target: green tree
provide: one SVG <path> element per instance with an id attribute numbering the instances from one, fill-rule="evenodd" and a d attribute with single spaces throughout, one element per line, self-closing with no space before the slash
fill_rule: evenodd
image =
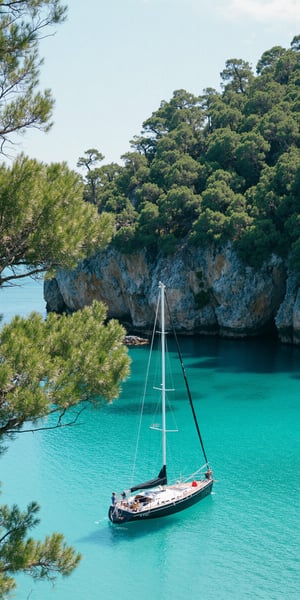
<path id="1" fill-rule="evenodd" d="M 35 541 L 27 536 L 29 531 L 39 523 L 37 516 L 40 507 L 32 501 L 23 512 L 15 505 L 11 508 L 6 505 L 0 506 L 0 597 L 5 599 L 16 586 L 15 581 L 12 575 L 21 571 L 30 575 L 35 579 L 54 579 L 58 573 L 68 576 L 78 564 L 81 558 L 80 554 L 75 552 L 73 548 L 66 545 L 61 534 L 55 533 L 41 541 Z"/>
<path id="2" fill-rule="evenodd" d="M 21 156 L 11 168 L 4 165 L 0 166 L 0 286 L 14 279 L 47 271 L 60 267 L 72 268 L 81 259 L 92 253 L 109 242 L 113 231 L 113 218 L 107 214 L 99 215 L 96 209 L 82 200 L 83 187 L 79 175 L 69 170 L 65 164 L 53 164 L 49 166 Z"/>
<path id="3" fill-rule="evenodd" d="M 251 67 L 249 63 L 240 59 L 233 58 L 226 61 L 225 65 L 225 69 L 221 73 L 221 78 L 224 83 L 223 85 L 226 90 L 231 90 L 235 92 L 244 94 L 251 83 L 254 77 Z"/>
<path id="4" fill-rule="evenodd" d="M 142 247 L 146 247 L 152 249 L 157 249 L 157 244 L 159 236 L 159 210 L 157 205 L 149 201 L 144 203 L 138 218 L 138 234 L 136 237 L 137 246 Z"/>
<path id="5" fill-rule="evenodd" d="M 186 186 L 193 189 L 198 179 L 199 164 L 190 156 L 186 154 L 182 154 L 177 161 L 172 164 L 167 175 L 166 174 L 165 180 L 168 187 L 180 186 Z"/>
<path id="6" fill-rule="evenodd" d="M 258 264 L 259 260 L 250 256 L 251 244 L 246 241 L 257 235 L 259 243 L 252 245 L 252 252 L 265 256 L 273 250 L 287 257 L 296 247 L 297 228 L 293 216 L 299 209 L 296 200 L 299 195 L 298 177 L 294 158 L 299 150 L 300 102 L 300 63 L 299 42 L 300 36 L 295 36 L 288 50 L 277 46 L 265 52 L 257 63 L 256 77 L 249 64 L 241 59 L 229 59 L 221 73 L 222 93 L 208 87 L 200 98 L 182 89 L 176 90 L 169 101 L 162 101 L 159 107 L 143 124 L 143 131 L 132 143 L 135 152 L 126 154 L 125 163 L 112 182 L 99 181 L 98 191 L 101 209 L 116 211 L 116 236 L 112 242 L 125 252 L 145 247 L 155 252 L 173 252 L 181 241 L 181 235 L 186 240 L 201 240 L 201 245 L 231 240 L 243 247 L 243 259 Z M 285 175 L 289 181 L 288 185 L 284 184 Z"/>
<path id="7" fill-rule="evenodd" d="M 210 209 L 221 212 L 225 214 L 228 208 L 233 201 L 235 197 L 235 193 L 227 183 L 227 182 L 221 179 L 214 181 L 210 181 L 210 182 L 206 189 L 202 194 L 202 209 L 210 208 Z"/>
<path id="8" fill-rule="evenodd" d="M 206 108 L 207 117 L 209 118 L 209 131 L 213 131 L 214 129 L 225 128 L 227 127 L 233 130 L 237 130 L 240 123 L 242 121 L 243 115 L 239 107 L 231 105 L 219 94 L 209 91 L 207 96 L 203 97 Z"/>
<path id="9" fill-rule="evenodd" d="M 224 169 L 234 166 L 235 162 L 236 149 L 239 143 L 240 135 L 228 128 L 220 128 L 213 131 L 209 137 L 207 144 L 206 159 L 217 164 L 217 168 L 221 167 Z"/>
<path id="10" fill-rule="evenodd" d="M 142 136 L 136 137 L 132 144 L 139 150 L 143 151 L 150 163 L 155 155 L 158 142 L 162 139 L 169 133 L 185 125 L 189 126 L 194 134 L 201 129 L 204 119 L 204 113 L 201 106 L 200 98 L 193 95 L 185 90 L 182 89 L 173 91 L 173 95 L 170 102 L 162 101 L 158 110 L 153 113 L 143 124 Z"/>
<path id="11" fill-rule="evenodd" d="M 185 236 L 189 231 L 193 222 L 199 213 L 200 203 L 200 197 L 194 193 L 188 186 L 175 186 L 168 191 L 166 195 L 159 200 L 160 230 L 163 234 L 163 238 L 171 234 L 173 239 L 177 240 Z"/>
<path id="12" fill-rule="evenodd" d="M 211 210 L 210 208 L 206 208 L 200 215 L 193 225 L 193 229 L 190 235 L 190 240 L 192 244 L 205 247 L 212 244 L 220 246 L 229 239 L 230 219 L 221 212 L 217 210 Z"/>
<path id="13" fill-rule="evenodd" d="M 268 258 L 276 248 L 278 237 L 278 233 L 274 224 L 271 219 L 262 219 L 254 223 L 250 224 L 247 228 L 236 246 L 240 257 L 245 260 L 246 263 L 258 269 Z"/>
<path id="14" fill-rule="evenodd" d="M 262 81 L 266 78 L 262 77 L 263 78 L 257 78 L 249 91 L 245 105 L 245 114 L 251 114 L 262 115 L 266 113 L 284 99 L 284 88 L 278 83 L 274 81 Z"/>
<path id="15" fill-rule="evenodd" d="M 291 48 L 296 52 L 300 52 L 300 35 L 298 35 L 294 37 L 291 43 Z"/>
<path id="16" fill-rule="evenodd" d="M 126 349 L 123 343 L 124 329 L 115 321 L 110 321 L 106 326 L 106 308 L 95 301 L 91 306 L 69 316 L 59 316 L 51 313 L 45 321 L 39 314 L 34 313 L 27 319 L 16 317 L 7 325 L 3 326 L 0 335 L 0 440 L 2 444 L 19 433 L 70 426 L 77 421 L 88 402 L 98 406 L 105 401 L 110 401 L 118 395 L 120 383 L 128 374 L 129 361 Z M 0 597 L 4 598 L 15 586 L 14 575 L 20 571 L 37 578 L 54 578 L 57 574 L 69 575 L 78 563 L 81 557 L 72 547 L 68 547 L 61 534 L 53 534 L 37 542 L 27 535 L 38 522 L 37 515 L 38 507 L 33 501 L 23 513 L 16 507 L 0 506 Z M 48 416 L 47 425 L 41 420 Z"/>
<path id="17" fill-rule="evenodd" d="M 105 158 L 97 149 L 89 149 L 85 152 L 85 156 L 78 159 L 77 166 L 86 168 L 87 170 L 86 178 L 87 186 L 89 189 L 89 193 L 85 199 L 87 199 L 94 204 L 98 203 L 97 202 L 96 191 L 97 186 L 97 182 L 99 178 L 98 169 L 95 169 L 95 166 Z"/>
<path id="18" fill-rule="evenodd" d="M 148 182 L 150 183 L 145 183 L 140 186 L 136 193 L 136 196 L 139 204 L 143 202 L 149 202 L 155 204 L 156 204 L 158 200 L 162 193 L 162 189 L 155 183 L 152 183 Z"/>
<path id="19" fill-rule="evenodd" d="M 201 148 L 203 144 L 203 133 L 200 127 L 193 126 L 193 124 L 183 122 L 178 125 L 169 135 L 170 139 L 173 139 L 178 147 L 182 153 L 187 154 L 195 159 L 198 158 Z M 201 121 L 203 118 L 201 116 Z"/>
<path id="20" fill-rule="evenodd" d="M 256 67 L 256 71 L 258 75 L 265 74 L 274 75 L 275 68 L 278 61 L 285 52 L 284 48 L 280 46 L 275 46 L 270 49 L 264 52 L 258 62 Z"/>
<path id="21" fill-rule="evenodd" d="M 0 441 L 2 445 L 30 422 L 30 429 L 45 428 L 45 423 L 40 420 L 47 416 L 53 421 L 51 427 L 66 426 L 76 419 L 87 401 L 99 402 L 110 399 L 118 394 L 120 383 L 128 371 L 128 357 L 122 342 L 124 332 L 117 323 L 103 324 L 107 314 L 102 306 L 95 305 L 68 318 L 51 316 L 44 322 L 40 316 L 33 315 L 28 319 L 16 318 L 0 332 Z M 79 176 L 68 169 L 65 164 L 47 166 L 20 156 L 11 168 L 0 166 L 0 286 L 14 279 L 57 269 L 60 265 L 70 269 L 81 259 L 96 251 L 110 240 L 113 228 L 112 215 L 98 215 L 96 208 L 83 202 L 83 186 Z M 51 127 L 53 101 L 50 91 L 39 92 L 39 73 L 42 62 L 38 54 L 39 40 L 65 19 L 66 11 L 60 0 L 13 0 L 0 3 L 0 153 L 16 133 L 24 133 L 30 126 L 46 131 Z M 21 571 L 38 578 L 53 578 L 58 574 L 69 575 L 81 558 L 73 548 L 67 546 L 61 534 L 54 534 L 37 543 L 28 535 L 37 522 L 38 506 L 33 501 L 24 512 L 17 507 L 0 506 L 0 597 L 4 599 L 15 586 L 14 575 Z"/>
<path id="22" fill-rule="evenodd" d="M 269 142 L 265 140 L 263 136 L 252 131 L 252 132 L 241 134 L 240 141 L 236 149 L 236 170 L 240 176 L 242 176 L 246 182 L 248 187 L 257 183 L 259 179 L 260 173 L 265 163 L 267 153 L 270 148 Z"/>
<path id="23" fill-rule="evenodd" d="M 0 436 L 9 436 L 20 430 L 26 422 L 31 421 L 33 430 L 40 419 L 51 414 L 58 414 L 57 420 L 51 427 L 62 427 L 64 415 L 69 408 L 88 401 L 98 404 L 104 399 L 110 401 L 118 395 L 120 383 L 128 373 L 128 356 L 123 344 L 124 330 L 117 322 L 112 320 L 105 326 L 106 312 L 104 305 L 94 302 L 92 306 L 88 307 L 69 316 L 61 316 L 51 313 L 46 320 L 34 312 L 28 319 L 16 317 L 7 325 L 3 326 L 0 335 L 0 397 L 2 401 L 0 405 Z"/>
<path id="24" fill-rule="evenodd" d="M 52 126 L 50 121 L 54 103 L 49 89 L 43 92 L 38 91 L 39 73 L 42 62 L 38 54 L 38 45 L 40 38 L 50 33 L 53 26 L 63 22 L 66 16 L 66 8 L 61 4 L 61 0 L 20 0 L 8 2 L 2 1 L 0 7 L 0 126 L 1 151 L 12 134 L 22 132 L 28 128 L 34 127 L 46 131 Z"/>
<path id="25" fill-rule="evenodd" d="M 298 52 L 294 48 L 284 52 L 277 62 L 275 70 L 275 80 L 282 84 L 288 84 L 289 80 L 295 69 L 299 69 L 300 63 L 300 57 Z"/>
<path id="26" fill-rule="evenodd" d="M 297 121 L 297 115 L 290 111 L 288 103 L 282 103 L 282 104 L 271 109 L 267 114 L 263 116 L 259 124 L 258 128 L 265 139 L 270 143 L 271 155 L 271 162 L 274 163 L 275 161 L 282 153 L 287 151 L 292 145 L 296 145 L 300 141 L 299 124 Z"/>

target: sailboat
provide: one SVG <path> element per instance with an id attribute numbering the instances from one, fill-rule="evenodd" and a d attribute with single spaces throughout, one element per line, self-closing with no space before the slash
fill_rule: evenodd
<path id="1" fill-rule="evenodd" d="M 118 495 L 113 492 L 108 514 L 109 518 L 112 523 L 118 524 L 164 517 L 183 510 L 195 504 L 211 493 L 213 485 L 213 474 L 208 462 L 195 412 L 178 341 L 169 308 L 165 285 L 160 281 L 155 321 L 150 352 L 152 351 L 153 343 L 157 330 L 158 315 L 160 314 L 160 332 L 161 340 L 160 344 L 161 354 L 160 364 L 161 368 L 161 384 L 159 388 L 161 399 L 161 426 L 154 425 L 153 428 L 161 430 L 162 466 L 156 478 L 135 485 Z M 166 383 L 166 346 L 165 313 L 167 309 L 169 318 L 176 344 L 188 398 L 205 463 L 196 472 L 183 480 L 179 479 L 173 483 L 168 483 L 167 470 L 167 450 L 166 437 L 168 433 L 166 419 L 166 394 L 167 390 Z"/>

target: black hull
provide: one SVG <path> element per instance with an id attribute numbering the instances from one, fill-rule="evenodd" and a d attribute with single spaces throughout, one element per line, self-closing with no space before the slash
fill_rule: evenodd
<path id="1" fill-rule="evenodd" d="M 128 511 L 125 509 L 116 509 L 111 505 L 109 509 L 108 515 L 111 522 L 117 524 L 123 524 L 128 522 L 146 520 L 165 517 L 186 509 L 195 504 L 211 493 L 213 485 L 213 479 L 209 483 L 209 484 L 199 490 L 190 496 L 178 500 L 162 506 L 158 506 L 145 511 L 136 512 Z"/>

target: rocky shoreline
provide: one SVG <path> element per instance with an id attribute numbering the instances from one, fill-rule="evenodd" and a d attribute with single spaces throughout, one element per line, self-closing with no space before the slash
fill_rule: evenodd
<path id="1" fill-rule="evenodd" d="M 222 248 L 214 249 L 192 248 L 182 245 L 173 256 L 152 258 L 145 251 L 125 255 L 110 247 L 91 258 L 82 262 L 74 271 L 58 271 L 55 278 L 45 282 L 44 293 L 48 311 L 63 312 L 73 312 L 90 303 L 95 299 L 104 302 L 108 308 L 108 318 L 115 318 L 127 325 L 127 331 L 134 331 L 138 336 L 148 334 L 151 329 L 154 318 L 158 285 L 160 279 L 166 286 L 169 303 L 177 332 L 189 335 L 208 334 L 234 338 L 245 338 L 261 335 L 267 332 L 275 333 L 281 342 L 300 345 L 300 299 L 298 278 L 295 273 L 289 272 L 285 261 L 274 255 L 258 270 L 245 266 L 235 253 L 231 243 Z"/>
<path id="2" fill-rule="evenodd" d="M 145 345 L 149 344 L 149 340 L 145 338 L 140 337 L 135 335 L 126 335 L 124 339 L 124 344 L 128 346 L 138 346 Z"/>

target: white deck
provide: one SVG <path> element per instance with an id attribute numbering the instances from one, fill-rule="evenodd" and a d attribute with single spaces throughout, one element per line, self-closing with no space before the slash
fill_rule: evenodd
<path id="1" fill-rule="evenodd" d="M 182 482 L 172 485 L 163 487 L 163 486 L 140 492 L 130 496 L 124 500 L 118 500 L 115 506 L 118 509 L 125 510 L 134 513 L 140 513 L 149 511 L 151 509 L 168 504 L 174 503 L 180 500 L 194 495 L 202 489 L 208 486 L 211 480 L 202 480 L 198 481 L 182 483 Z"/>

